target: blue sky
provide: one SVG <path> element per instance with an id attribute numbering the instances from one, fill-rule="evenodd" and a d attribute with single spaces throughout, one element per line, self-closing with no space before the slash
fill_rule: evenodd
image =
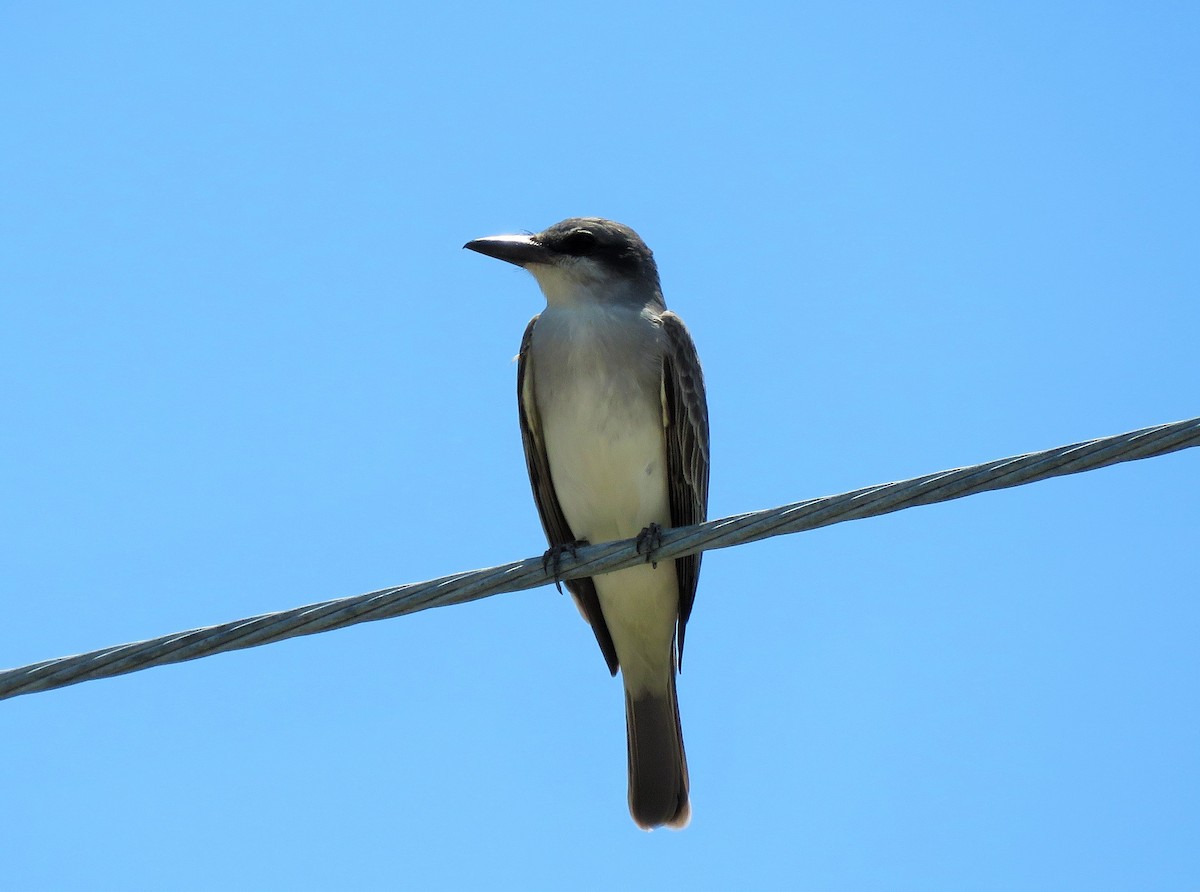
<path id="1" fill-rule="evenodd" d="M 541 228 L 570 215 L 603 215 L 633 225 L 656 252 L 668 303 L 688 321 L 705 365 L 713 431 L 710 515 L 715 517 L 1197 415 L 1200 14 L 1186 4 L 596 4 L 7 4 L 0 11 L 0 384 L 5 422 L 0 442 L 0 665 L 8 666 L 530 556 L 545 548 L 520 457 L 511 357 L 541 297 L 527 274 L 460 249 L 474 236 Z M 637 832 L 627 816 L 621 691 L 569 600 L 546 588 L 0 703 L 5 888 L 587 888 L 1188 889 L 1200 882 L 1200 608 L 1195 581 L 1199 452 L 1170 456 L 707 555 L 679 687 L 695 817 L 685 832 Z"/>

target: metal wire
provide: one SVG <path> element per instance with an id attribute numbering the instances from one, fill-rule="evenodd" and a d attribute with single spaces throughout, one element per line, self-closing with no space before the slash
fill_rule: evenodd
<path id="1" fill-rule="evenodd" d="M 37 692 L 321 632 L 548 584 L 554 581 L 540 557 L 290 609 L 0 671 L 0 699 Z M 658 561 L 901 510 L 1159 455 L 1200 445 L 1200 417 L 1079 443 L 729 517 L 664 532 L 653 558 Z M 580 548 L 574 558 L 564 555 L 558 577 L 568 579 L 621 569 L 647 559 L 630 539 Z"/>

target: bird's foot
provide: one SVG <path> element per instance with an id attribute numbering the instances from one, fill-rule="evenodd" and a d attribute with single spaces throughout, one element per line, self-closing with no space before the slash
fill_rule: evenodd
<path id="1" fill-rule="evenodd" d="M 655 551 L 661 546 L 662 534 L 662 527 L 656 523 L 651 523 L 639 533 L 636 539 L 636 549 L 639 554 L 646 553 L 646 562 L 651 564 L 653 569 L 657 569 L 657 562 L 652 559 Z"/>
<path id="2" fill-rule="evenodd" d="M 544 571 L 552 573 L 557 590 L 562 594 L 562 588 L 560 576 L 560 568 L 563 555 L 569 553 L 573 559 L 577 557 L 577 549 L 591 544 L 586 540 L 582 539 L 569 543 L 553 545 L 543 554 L 542 564 Z"/>

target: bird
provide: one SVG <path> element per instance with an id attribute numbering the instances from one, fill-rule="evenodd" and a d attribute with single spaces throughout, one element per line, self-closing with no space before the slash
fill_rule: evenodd
<path id="1" fill-rule="evenodd" d="M 699 576 L 701 554 L 660 562 L 650 560 L 662 530 L 706 521 L 709 477 L 709 423 L 704 379 L 695 345 L 681 318 L 666 307 L 653 254 L 633 228 L 601 217 L 578 217 L 564 220 L 540 232 L 491 236 L 470 241 L 464 248 L 523 267 L 535 277 L 547 306 L 527 324 L 517 359 L 517 391 L 521 436 L 534 499 L 556 568 L 563 553 L 584 544 L 636 537 L 648 555 L 646 564 L 564 583 L 593 632 L 612 675 L 621 672 L 626 710 L 629 810 L 634 822 L 645 831 L 664 826 L 681 830 L 691 819 L 688 771 L 679 716 L 676 679 Z"/>

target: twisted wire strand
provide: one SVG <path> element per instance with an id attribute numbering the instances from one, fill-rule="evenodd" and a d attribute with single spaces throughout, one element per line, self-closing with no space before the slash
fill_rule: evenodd
<path id="1" fill-rule="evenodd" d="M 544 585 L 556 579 L 539 557 L 308 605 L 0 671 L 0 699 L 37 692 L 321 632 Z M 653 556 L 658 561 L 911 508 L 1155 456 L 1200 445 L 1199 417 L 1073 444 L 728 517 L 693 526 L 666 530 Z M 631 539 L 581 547 L 575 556 L 564 555 L 557 576 L 562 580 L 625 568 L 648 559 Z"/>

